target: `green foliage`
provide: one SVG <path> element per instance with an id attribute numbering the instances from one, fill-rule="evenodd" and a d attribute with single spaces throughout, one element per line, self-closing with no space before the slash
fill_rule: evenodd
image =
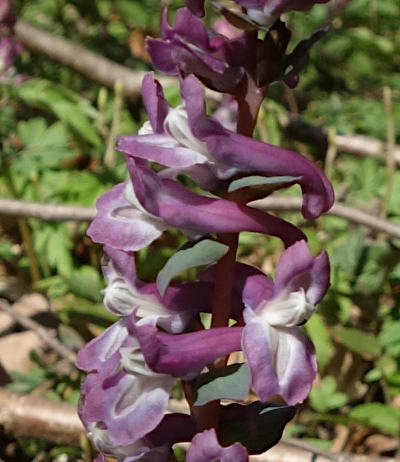
<path id="1" fill-rule="evenodd" d="M 205 239 L 186 249 L 176 252 L 157 275 L 157 286 L 161 294 L 163 295 L 172 278 L 181 272 L 197 266 L 209 265 L 217 261 L 229 250 L 228 246 L 209 239 Z"/>
<path id="2" fill-rule="evenodd" d="M 378 341 L 372 336 L 361 331 L 361 330 L 354 328 L 337 326 L 334 331 L 335 335 L 339 342 L 343 343 L 345 345 L 351 350 L 359 354 L 368 358 L 374 358 L 379 356 L 381 350 Z"/>
<path id="3" fill-rule="evenodd" d="M 311 406 L 318 412 L 326 412 L 330 410 L 339 408 L 348 403 L 348 399 L 345 393 L 335 391 L 337 386 L 336 379 L 332 376 L 326 376 L 323 380 L 320 386 L 316 386 L 312 389 L 309 397 Z"/>
<path id="4" fill-rule="evenodd" d="M 375 427 L 394 436 L 398 436 L 400 429 L 400 410 L 381 403 L 366 403 L 354 407 L 349 414 L 350 418 L 355 420 L 358 422 L 370 427 Z"/>
<path id="5" fill-rule="evenodd" d="M 298 425 L 293 431 L 308 441 L 329 449 L 331 441 L 321 439 L 321 435 L 333 435 L 337 424 L 366 426 L 396 436 L 399 431 L 399 414 L 392 400 L 400 391 L 400 310 L 399 306 L 400 254 L 398 241 L 377 235 L 368 229 L 331 216 L 307 223 L 296 213 L 282 214 L 303 228 L 314 253 L 328 248 L 332 266 L 331 289 L 304 328 L 315 344 L 321 382 L 311 391 L 309 410 L 299 416 L 299 422 L 306 420 L 312 425 Z M 104 165 L 104 154 L 114 116 L 114 95 L 65 67 L 26 50 L 17 64 L 18 71 L 31 77 L 17 87 L 0 86 L 0 137 L 2 145 L 1 167 L 9 163 L 14 192 L 2 167 L 0 177 L 0 196 L 38 201 L 93 206 L 97 198 L 114 184 L 127 178 L 122 155 L 116 155 L 117 165 L 112 171 Z M 257 136 L 271 143 L 290 144 L 280 127 L 290 107 L 298 110 L 300 117 L 318 125 L 334 128 L 338 134 L 355 133 L 386 140 L 387 123 L 381 88 L 386 85 L 393 89 L 393 119 L 400 119 L 400 33 L 398 25 L 400 3 L 393 0 L 352 0 L 343 11 L 327 13 L 327 5 L 318 5 L 306 13 L 287 14 L 294 33 L 294 45 L 328 20 L 333 24 L 329 32 L 312 50 L 309 64 L 295 90 L 286 90 L 279 84 L 272 85 L 262 110 L 256 132 Z M 103 281 L 99 268 L 101 251 L 85 237 L 86 224 L 55 223 L 29 219 L 33 246 L 42 277 L 34 286 L 49 297 L 60 321 L 58 333 L 63 342 L 75 349 L 107 327 L 115 318 L 100 304 Z M 160 2 L 156 0 L 86 0 L 39 0 L 33 1 L 15 0 L 16 14 L 44 29 L 63 36 L 115 61 L 137 70 L 150 69 L 144 56 L 132 55 L 131 48 L 139 43 L 133 33 L 158 35 Z M 388 193 L 388 219 L 400 225 L 400 171 L 394 171 L 392 188 L 388 191 L 387 168 L 381 159 L 362 158 L 337 152 L 331 178 L 337 191 L 341 191 L 347 205 L 376 215 Z M 184 269 L 190 278 L 196 277 L 196 265 L 213 263 L 200 252 L 190 263 L 174 250 L 184 245 L 185 238 L 174 232 L 165 234 L 158 242 L 137 254 L 139 277 L 152 282 L 163 267 L 159 281 L 162 290 Z M 73 402 L 77 401 L 79 377 L 67 377 L 51 363 L 37 362 L 30 374 L 14 374 L 13 390 L 27 393 L 44 387 L 47 397 Z M 240 237 L 239 258 L 272 274 L 282 247 L 278 240 L 243 232 Z M 0 258 L 13 277 L 28 279 L 29 261 L 26 257 L 22 240 L 15 223 L 1 235 Z M 118 134 L 135 132 L 146 117 L 140 100 L 124 102 Z M 244 368 L 240 368 L 236 373 L 215 379 L 199 388 L 199 396 L 217 396 L 222 382 L 232 383 L 231 398 L 237 398 L 244 381 Z M 172 85 L 166 88 L 166 97 L 173 106 L 181 103 L 178 88 Z M 260 178 L 249 177 L 232 183 L 230 187 L 259 186 Z M 34 456 L 47 445 L 25 441 L 26 452 Z M 256 438 L 245 443 L 258 445 L 270 423 L 262 420 Z M 310 155 L 320 153 L 298 144 L 289 147 Z M 68 451 L 64 448 L 53 448 L 51 458 Z M 300 195 L 299 188 L 295 186 L 283 194 Z M 181 0 L 168 1 L 172 10 L 181 5 Z M 243 433 L 240 421 L 231 433 Z M 400 132 L 396 130 L 396 142 L 400 143 Z M 343 372 L 349 362 L 351 374 Z M 209 322 L 209 315 L 203 315 L 203 323 Z"/>
<path id="6" fill-rule="evenodd" d="M 245 400 L 249 392 L 251 381 L 250 372 L 246 363 L 241 365 L 235 364 L 228 366 L 216 368 L 206 373 L 199 375 L 196 379 L 196 399 L 193 405 L 201 406 L 211 401 L 224 398 L 236 401 L 241 401 Z"/>

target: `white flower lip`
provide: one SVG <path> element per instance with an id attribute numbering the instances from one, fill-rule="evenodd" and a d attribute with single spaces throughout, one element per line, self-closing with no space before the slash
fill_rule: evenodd
<path id="1" fill-rule="evenodd" d="M 316 306 L 309 302 L 306 293 L 302 287 L 301 289 L 295 292 L 290 292 L 284 291 L 276 298 L 267 302 L 263 302 L 256 310 L 257 314 L 263 321 L 272 326 L 279 327 L 291 327 L 299 325 L 310 318 L 316 308 Z"/>
<path id="2" fill-rule="evenodd" d="M 192 133 L 189 126 L 188 115 L 184 105 L 180 105 L 175 108 L 170 110 L 164 122 L 164 130 L 182 146 L 204 155 L 207 160 L 213 161 L 205 143 L 197 139 Z"/>

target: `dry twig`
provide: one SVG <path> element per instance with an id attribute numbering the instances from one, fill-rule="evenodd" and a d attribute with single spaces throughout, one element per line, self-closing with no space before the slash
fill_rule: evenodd
<path id="1" fill-rule="evenodd" d="M 18 437 L 29 437 L 45 439 L 52 441 L 59 444 L 66 444 L 74 446 L 80 446 L 80 436 L 84 431 L 82 424 L 78 418 L 75 406 L 67 403 L 55 402 L 41 398 L 28 395 L 23 395 L 11 392 L 0 388 L 0 426 L 3 426 L 6 431 Z"/>
<path id="2" fill-rule="evenodd" d="M 31 330 L 37 334 L 41 339 L 62 357 L 70 363 L 75 365 L 76 357 L 75 353 L 68 348 L 59 341 L 51 332 L 32 319 L 15 310 L 4 300 L 0 300 L 0 310 L 6 313 L 14 319 L 17 323 L 21 325 L 27 329 Z"/>
<path id="3" fill-rule="evenodd" d="M 33 202 L 28 202 L 11 199 L 0 198 L 0 215 L 33 217 L 45 220 L 64 221 L 91 221 L 94 217 L 96 213 L 94 208 L 75 206 L 46 204 Z M 357 209 L 346 206 L 336 202 L 333 207 L 327 214 L 341 218 L 358 225 L 362 225 L 367 227 L 376 232 L 382 232 L 393 238 L 400 238 L 400 227 L 385 219 L 382 219 Z M 301 209 L 302 199 L 297 197 L 286 197 L 272 196 L 255 202 L 251 204 L 258 208 L 270 211 L 296 211 Z"/>
<path id="4" fill-rule="evenodd" d="M 50 59 L 69 67 L 78 72 L 86 77 L 112 89 L 119 80 L 123 88 L 123 93 L 125 97 L 130 98 L 136 97 L 140 94 L 141 86 L 141 82 L 145 72 L 137 71 L 133 71 L 126 67 L 112 61 L 88 50 L 81 46 L 61 37 L 44 31 L 28 23 L 20 18 L 15 25 L 14 30 L 16 39 L 27 49 L 45 56 Z M 167 77 L 162 78 L 163 83 L 175 82 L 175 80 Z"/>
<path id="5" fill-rule="evenodd" d="M 113 90 L 117 81 L 121 82 L 124 96 L 128 98 L 137 97 L 140 93 L 142 80 L 144 72 L 132 70 L 88 50 L 81 46 L 61 37 L 44 31 L 20 19 L 15 24 L 15 35 L 17 40 L 27 49 L 45 56 L 50 59 L 69 67 L 75 71 L 96 82 Z M 337 135 L 335 139 L 338 152 L 345 152 L 365 157 L 373 157 L 385 160 L 385 142 L 361 135 Z M 294 139 L 319 148 L 325 152 L 328 146 L 328 134 L 323 128 L 311 125 L 297 118 L 293 118 L 288 120 L 284 127 L 287 135 Z M 395 146 L 393 154 L 396 164 L 400 166 L 400 146 Z M 163 85 L 176 83 L 174 77 L 159 77 Z"/>
<path id="6" fill-rule="evenodd" d="M 61 444 L 67 444 L 79 447 L 81 434 L 85 431 L 77 415 L 76 407 L 70 404 L 50 401 L 45 399 L 11 392 L 0 388 L 0 426 L 4 426 L 5 430 L 12 433 L 16 436 L 43 438 Z M 285 438 L 277 445 L 264 454 L 250 457 L 251 462 L 378 462 L 393 462 L 396 460 L 389 458 L 364 456 L 341 453 L 336 454 L 316 448 L 293 438 Z"/>

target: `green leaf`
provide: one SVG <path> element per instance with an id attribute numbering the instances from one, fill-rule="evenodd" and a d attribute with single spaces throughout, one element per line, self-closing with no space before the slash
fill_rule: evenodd
<path id="1" fill-rule="evenodd" d="M 393 346 L 400 345 L 400 321 L 391 321 L 384 322 L 384 324 L 378 336 L 378 340 L 380 344 L 384 347 L 388 348 Z"/>
<path id="2" fill-rule="evenodd" d="M 71 289 L 76 295 L 84 297 L 94 301 L 100 301 L 102 298 L 101 292 L 104 286 L 102 279 L 99 274 L 97 270 L 92 267 L 87 265 L 83 265 L 82 267 L 73 271 L 68 281 Z"/>
<path id="3" fill-rule="evenodd" d="M 247 176 L 234 181 L 229 185 L 228 192 L 232 192 L 238 189 L 246 187 L 261 187 L 257 189 L 273 190 L 281 187 L 284 185 L 292 183 L 297 181 L 301 179 L 301 177 L 283 176 L 270 177 L 258 176 Z"/>
<path id="4" fill-rule="evenodd" d="M 280 440 L 285 425 L 294 417 L 295 411 L 295 407 L 269 403 L 262 403 L 258 401 L 247 405 L 232 404 L 227 406 L 222 407 L 220 432 L 219 437 L 220 443 L 224 446 L 232 445 L 235 442 L 239 442 L 246 447 L 249 453 L 256 454 L 262 453 L 270 448 Z"/>
<path id="5" fill-rule="evenodd" d="M 225 398 L 238 401 L 244 400 L 247 396 L 249 391 L 251 380 L 249 369 L 247 364 L 235 364 L 215 369 L 207 373 L 201 374 L 196 380 L 196 388 L 197 398 L 193 405 L 201 406 L 211 401 Z"/>
<path id="6" fill-rule="evenodd" d="M 359 229 L 349 235 L 347 239 L 335 248 L 331 255 L 331 260 L 332 266 L 336 266 L 342 268 L 348 275 L 355 276 L 362 254 L 364 243 L 364 236 L 365 234 L 363 230 Z"/>
<path id="7" fill-rule="evenodd" d="M 395 437 L 400 433 L 400 410 L 391 407 L 381 403 L 373 402 L 375 403 L 370 403 L 362 404 L 353 408 L 349 413 L 349 417 L 367 426 L 374 427 L 387 432 Z"/>
<path id="8" fill-rule="evenodd" d="M 67 277 L 71 274 L 73 266 L 73 260 L 70 251 L 72 247 L 72 242 L 65 224 L 60 224 L 53 228 L 52 232 L 49 235 L 46 244 L 46 252 L 47 260 L 51 267 L 55 267 L 60 275 Z"/>
<path id="9" fill-rule="evenodd" d="M 95 147 L 100 148 L 102 144 L 101 138 L 98 134 L 96 129 L 89 119 L 93 117 L 93 109 L 83 98 L 71 91 L 61 86 L 42 79 L 30 79 L 19 86 L 16 90 L 16 94 L 28 104 L 49 110 L 56 114 L 58 118 L 66 123 L 85 140 L 94 145 Z"/>
<path id="10" fill-rule="evenodd" d="M 27 121 L 20 121 L 17 126 L 17 130 L 18 134 L 21 138 L 25 146 L 33 146 L 41 143 L 42 138 L 45 131 L 47 127 L 46 121 L 42 118 L 33 118 Z"/>
<path id="11" fill-rule="evenodd" d="M 308 334 L 315 345 L 318 363 L 321 370 L 328 364 L 332 356 L 334 351 L 334 347 L 327 328 L 323 319 L 320 313 L 314 313 L 314 314 L 305 325 L 305 328 Z"/>
<path id="12" fill-rule="evenodd" d="M 348 398 L 346 394 L 341 392 L 336 392 L 336 385 L 337 387 L 336 379 L 332 376 L 325 377 L 320 386 L 314 386 L 310 393 L 310 402 L 313 409 L 317 411 L 322 413 L 328 411 L 332 409 L 340 408 L 348 402 Z"/>
<path id="13" fill-rule="evenodd" d="M 373 358 L 380 356 L 381 348 L 376 338 L 371 335 L 364 332 L 360 330 L 355 328 L 341 327 L 337 327 L 334 329 L 334 333 L 338 341 L 346 346 L 351 350 L 359 354 L 364 357 L 369 358 Z"/>
<path id="14" fill-rule="evenodd" d="M 59 118 L 67 123 L 85 140 L 97 147 L 101 147 L 102 143 L 100 138 L 94 126 L 83 114 L 79 107 L 75 104 L 68 101 L 60 101 L 51 103 L 51 108 Z"/>
<path id="15" fill-rule="evenodd" d="M 183 271 L 198 266 L 212 264 L 219 260 L 229 250 L 229 246 L 209 239 L 206 239 L 195 244 L 193 247 L 179 251 L 173 255 L 159 273 L 156 281 L 158 289 L 161 294 L 164 294 L 172 278 Z"/>

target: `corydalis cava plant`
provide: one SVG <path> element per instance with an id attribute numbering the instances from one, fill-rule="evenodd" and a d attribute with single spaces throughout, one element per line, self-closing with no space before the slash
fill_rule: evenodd
<path id="1" fill-rule="evenodd" d="M 104 292 L 104 306 L 120 319 L 81 350 L 77 365 L 87 373 L 82 389 L 79 413 L 90 437 L 100 452 L 97 461 L 116 460 L 120 462 L 146 461 L 169 462 L 172 456 L 172 444 L 191 441 L 186 457 L 187 462 L 247 461 L 249 455 L 263 452 L 278 442 L 285 426 L 295 413 L 295 405 L 306 399 L 316 374 L 314 347 L 301 328 L 313 314 L 329 286 L 329 261 L 325 252 L 312 256 L 302 231 L 287 221 L 252 207 L 249 202 L 295 184 L 300 186 L 303 196 L 302 215 L 313 220 L 329 209 L 334 199 L 332 187 L 322 172 L 309 160 L 300 154 L 253 139 L 253 133 L 259 108 L 271 82 L 282 81 L 291 87 L 297 84 L 299 72 L 306 64 L 310 48 L 327 30 L 321 29 L 301 42 L 291 53 L 287 52 L 291 32 L 279 15 L 292 10 L 305 11 L 320 1 L 301 0 L 237 1 L 235 9 L 215 5 L 230 24 L 211 30 L 200 19 L 204 12 L 204 0 L 187 0 L 186 6 L 176 12 L 175 21 L 170 23 L 167 10 L 162 12 L 162 37 L 148 40 L 148 50 L 156 69 L 178 77 L 183 104 L 170 107 L 157 80 L 151 72 L 143 79 L 142 96 L 149 119 L 136 134 L 118 137 L 117 149 L 126 155 L 128 180 L 115 186 L 97 201 L 98 214 L 87 231 L 93 240 L 104 245 L 103 271 L 108 285 Z M 279 237 L 285 248 L 272 279 L 255 268 L 235 261 L 239 235 L 243 230 Z M 187 244 L 173 255 L 152 283 L 142 281 L 137 277 L 135 253 L 151 245 L 173 228 L 187 236 Z M 175 382 L 180 380 L 191 414 L 168 413 L 168 402 Z M 203 85 L 229 95 L 230 103 L 210 116 L 207 111 Z M 169 284 L 175 275 L 197 266 L 202 268 L 195 281 Z M 223 112 L 236 111 L 237 128 L 227 123 Z M 178 180 L 187 176 L 197 185 L 195 192 Z M 206 329 L 200 321 L 205 312 L 211 317 L 211 326 Z M 238 365 L 227 361 L 231 357 L 244 358 Z M 286 404 L 272 404 L 276 397 Z M 249 392 L 258 399 L 247 400 Z"/>

